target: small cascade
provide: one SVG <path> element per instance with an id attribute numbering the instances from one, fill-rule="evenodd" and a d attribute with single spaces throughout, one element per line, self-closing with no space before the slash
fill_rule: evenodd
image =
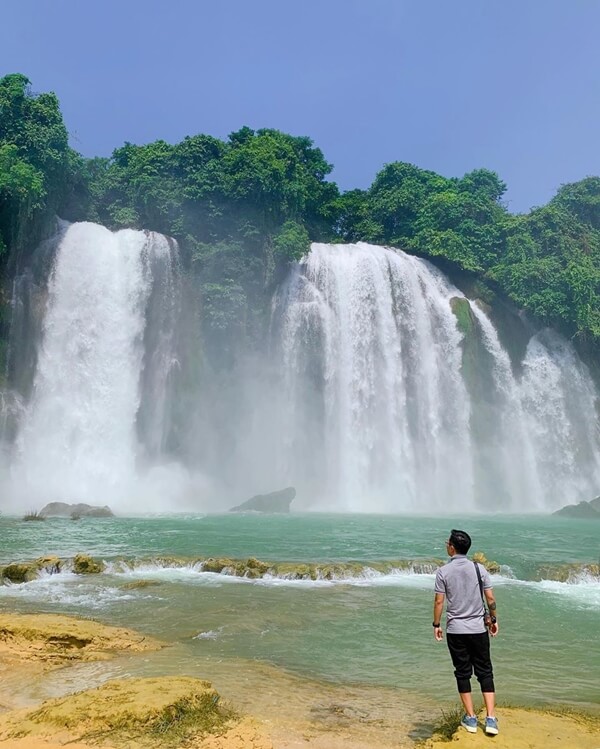
<path id="1" fill-rule="evenodd" d="M 136 464 L 141 442 L 154 454 L 163 442 L 168 414 L 166 393 L 169 371 L 174 362 L 173 332 L 176 315 L 176 264 L 172 259 L 175 248 L 163 235 L 126 229 L 115 233 L 95 224 L 82 223 L 69 226 L 58 246 L 48 286 L 48 297 L 32 393 L 18 432 L 13 472 L 15 490 L 32 502 L 65 501 L 88 501 L 92 503 L 123 500 L 131 493 L 136 477 Z M 144 412 L 144 418 L 136 435 L 137 414 Z"/>

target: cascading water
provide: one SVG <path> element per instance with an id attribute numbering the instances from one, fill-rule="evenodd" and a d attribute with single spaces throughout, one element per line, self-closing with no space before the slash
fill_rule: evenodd
<path id="1" fill-rule="evenodd" d="M 588 500 L 597 495 L 600 484 L 600 456 L 598 448 L 597 393 L 587 369 L 578 358 L 572 346 L 552 330 L 546 330 L 533 337 L 529 343 L 523 365 L 523 374 L 521 382 L 521 395 L 525 425 L 533 447 L 542 490 L 542 497 L 537 506 L 556 507 L 572 501 Z"/>
<path id="2" fill-rule="evenodd" d="M 283 362 L 289 406 L 284 433 L 289 435 L 287 450 L 290 476 L 306 476 L 306 465 L 321 486 L 321 501 L 327 506 L 350 510 L 434 510 L 451 506 L 474 507 L 469 398 L 461 373 L 460 337 L 449 299 L 459 293 L 434 267 L 414 257 L 364 244 L 343 246 L 315 244 L 307 258 L 297 267 L 280 301 Z"/>
<path id="3" fill-rule="evenodd" d="M 159 234 L 128 230 L 113 233 L 96 224 L 63 224 L 16 282 L 10 379 L 14 390 L 2 393 L 5 440 L 12 464 L 10 493 L 21 509 L 53 501 L 111 503 L 118 509 L 205 509 L 206 473 L 211 479 L 212 509 L 224 509 L 252 495 L 292 484 L 298 488 L 297 509 L 395 512 L 542 511 L 595 496 L 600 486 L 600 450 L 596 425 L 597 393 L 588 372 L 568 342 L 549 330 L 532 336 L 522 361 L 512 362 L 483 306 L 470 302 L 430 263 L 398 251 L 370 245 L 314 245 L 274 296 L 269 353 L 252 356 L 222 379 L 206 374 L 200 382 L 198 338 L 190 334 L 197 309 L 182 296 L 176 243 Z M 177 396 L 174 380 L 184 384 Z"/>
<path id="4" fill-rule="evenodd" d="M 144 389 L 155 399 L 144 406 L 146 416 L 140 437 L 154 453 L 164 440 L 167 373 L 175 360 L 170 338 L 164 327 L 174 329 L 175 310 L 163 314 L 160 309 L 173 304 L 176 268 L 172 258 L 174 248 L 163 235 L 126 229 L 115 233 L 95 224 L 81 223 L 70 226 L 60 241 L 48 287 L 48 299 L 32 394 L 16 442 L 17 454 L 13 468 L 14 490 L 32 502 L 63 501 L 113 502 L 130 499 L 136 477 L 136 460 L 140 450 L 135 428 Z M 152 341 L 151 350 L 144 350 L 144 342 Z M 162 289 L 155 287 L 159 276 Z M 153 319 L 154 330 L 147 329 Z"/>
<path id="5" fill-rule="evenodd" d="M 545 510 L 595 496 L 600 486 L 600 456 L 595 419 L 596 390 L 586 369 L 569 344 L 556 334 L 542 331 L 531 339 L 520 375 L 516 375 L 488 316 L 475 303 L 467 307 L 474 323 L 470 342 L 459 331 L 452 304 L 464 296 L 427 262 L 400 252 L 360 243 L 356 245 L 313 245 L 310 254 L 297 266 L 275 303 L 275 319 L 285 383 L 282 432 L 286 437 L 281 456 L 287 481 L 309 486 L 321 506 L 348 510 L 381 511 L 421 511 L 485 509 L 500 511 Z"/>

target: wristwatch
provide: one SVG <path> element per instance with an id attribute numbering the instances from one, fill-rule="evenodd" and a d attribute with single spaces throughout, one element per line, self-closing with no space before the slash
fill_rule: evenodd
<path id="1" fill-rule="evenodd" d="M 439 628 L 441 627 L 441 623 L 437 623 L 433 622 L 432 625 L 435 628 Z"/>

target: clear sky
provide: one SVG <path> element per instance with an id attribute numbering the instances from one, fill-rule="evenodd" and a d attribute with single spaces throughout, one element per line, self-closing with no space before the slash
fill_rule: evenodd
<path id="1" fill-rule="evenodd" d="M 277 128 L 295 135 L 309 135 L 335 166 L 333 177 L 342 189 L 367 188 L 382 165 L 401 159 L 452 177 L 481 166 L 496 170 L 510 186 L 506 197 L 511 211 L 523 211 L 547 201 L 561 184 L 600 172 L 600 3 L 596 0 L 118 0 L 4 0 L 0 5 L 0 73 L 22 72 L 30 78 L 34 91 L 56 91 L 75 148 L 87 156 L 108 154 L 126 141 L 143 143 L 161 138 L 173 143 L 199 131 L 223 138 L 241 126 Z"/>

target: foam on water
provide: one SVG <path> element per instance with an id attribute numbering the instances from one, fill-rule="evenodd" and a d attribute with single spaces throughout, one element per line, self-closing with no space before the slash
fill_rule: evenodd
<path id="1" fill-rule="evenodd" d="M 81 576 L 70 573 L 62 573 L 53 575 L 42 575 L 37 579 L 26 583 L 14 584 L 8 583 L 0 586 L 0 599 L 9 600 L 35 602 L 39 604 L 57 604 L 63 606 L 74 606 L 84 609 L 104 609 L 117 602 L 132 600 L 137 596 L 129 592 L 117 588 L 90 581 L 83 582 Z"/>

